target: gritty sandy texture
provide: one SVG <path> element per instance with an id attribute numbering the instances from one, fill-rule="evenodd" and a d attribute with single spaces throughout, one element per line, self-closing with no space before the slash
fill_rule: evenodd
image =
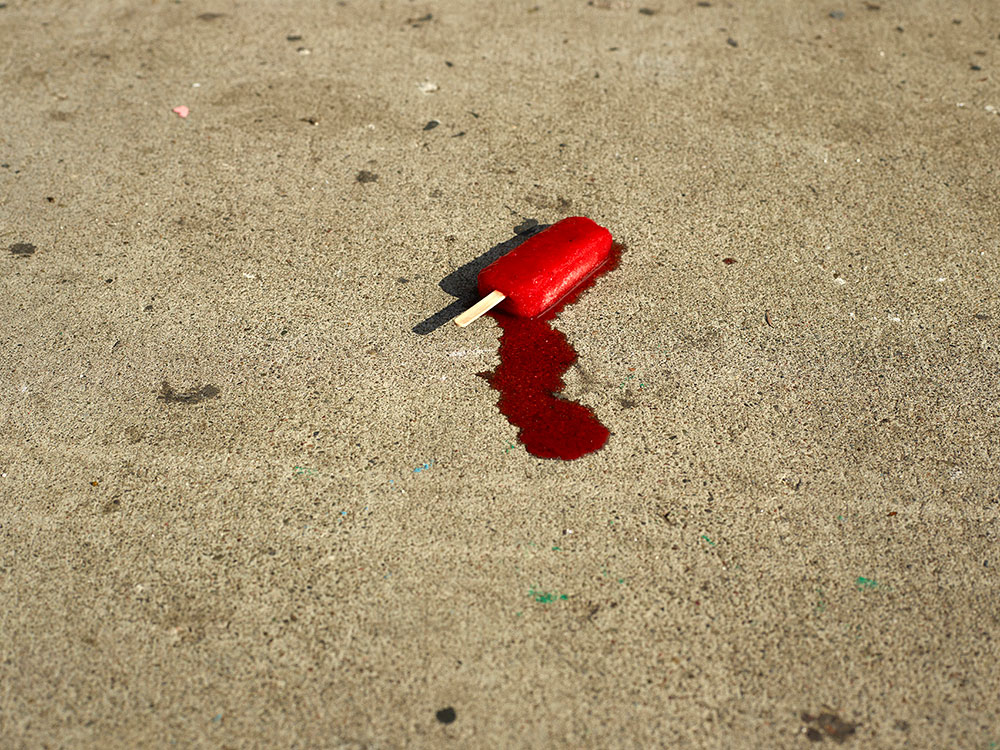
<path id="1" fill-rule="evenodd" d="M 1000 743 L 998 492 L 1000 199 L 1000 4 L 976 1 L 525 1 L 308 2 L 7 0 L 0 8 L 0 331 L 0 746 L 7 748 L 649 748 L 997 748 Z M 628 246 L 622 264 L 556 321 L 580 354 L 565 393 L 592 406 L 613 434 L 605 450 L 571 463 L 537 460 L 522 449 L 480 373 L 496 365 L 496 323 L 412 330 L 454 300 L 438 282 L 515 234 L 514 226 L 588 214 Z"/>

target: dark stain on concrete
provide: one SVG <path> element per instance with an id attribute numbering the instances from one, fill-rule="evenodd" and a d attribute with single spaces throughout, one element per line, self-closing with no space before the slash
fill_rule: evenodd
<path id="1" fill-rule="evenodd" d="M 28 257 L 35 253 L 36 249 L 36 246 L 30 243 L 19 242 L 10 245 L 9 250 L 13 255 L 20 257 Z"/>
<path id="2" fill-rule="evenodd" d="M 823 712 L 816 716 L 803 712 L 800 718 L 808 726 L 805 731 L 806 736 L 810 741 L 817 742 L 829 738 L 838 743 L 842 743 L 848 738 L 854 735 L 859 724 L 852 722 L 845 721 L 836 714 L 831 712 Z"/>
<path id="3" fill-rule="evenodd" d="M 220 392 L 219 388 L 210 384 L 199 387 L 187 392 L 178 392 L 173 389 L 165 379 L 161 384 L 161 388 L 158 399 L 166 403 L 195 404 L 205 400 L 217 397 Z"/>

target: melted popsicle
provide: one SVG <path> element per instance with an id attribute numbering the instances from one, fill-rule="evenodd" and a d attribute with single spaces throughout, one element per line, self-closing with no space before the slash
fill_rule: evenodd
<path id="1" fill-rule="evenodd" d="M 478 276 L 478 289 L 484 299 L 454 319 L 457 325 L 464 327 L 496 306 L 507 313 L 524 318 L 535 318 L 551 308 L 596 272 L 609 259 L 612 243 L 611 232 L 585 217 L 569 217 L 558 222 L 528 240 L 481 271 Z"/>

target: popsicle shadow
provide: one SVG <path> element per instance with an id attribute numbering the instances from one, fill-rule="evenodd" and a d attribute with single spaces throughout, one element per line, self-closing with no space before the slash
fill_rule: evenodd
<path id="1" fill-rule="evenodd" d="M 548 227 L 533 220 L 529 220 L 514 229 L 515 236 L 493 247 L 488 251 L 453 271 L 443 278 L 439 283 L 440 288 L 448 294 L 456 298 L 453 302 L 416 325 L 412 330 L 415 334 L 426 335 L 436 330 L 473 304 L 479 299 L 476 280 L 480 271 L 500 257 L 517 247 L 530 237 Z"/>

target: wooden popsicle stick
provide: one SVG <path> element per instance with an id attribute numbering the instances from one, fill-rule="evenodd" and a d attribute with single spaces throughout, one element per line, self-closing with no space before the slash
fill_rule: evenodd
<path id="1" fill-rule="evenodd" d="M 465 327 L 486 313 L 505 299 L 505 294 L 495 290 L 464 312 L 454 318 L 454 322 L 460 327 Z"/>

